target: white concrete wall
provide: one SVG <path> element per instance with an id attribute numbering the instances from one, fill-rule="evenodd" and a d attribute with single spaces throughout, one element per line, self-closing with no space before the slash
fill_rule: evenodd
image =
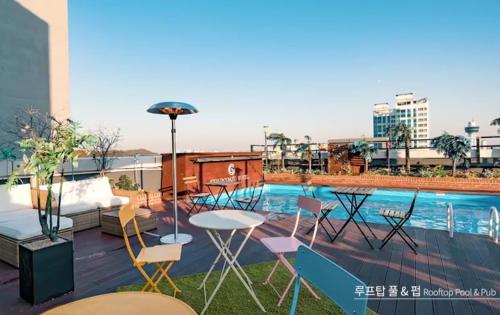
<path id="1" fill-rule="evenodd" d="M 16 112 L 30 104 L 60 119 L 69 118 L 69 63 L 68 40 L 68 13 L 66 0 L 0 0 L 0 146 L 12 140 L 5 132 L 5 129 L 14 127 L 13 122 Z"/>

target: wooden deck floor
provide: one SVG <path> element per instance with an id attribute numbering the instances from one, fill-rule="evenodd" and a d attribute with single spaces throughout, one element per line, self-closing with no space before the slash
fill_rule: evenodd
<path id="1" fill-rule="evenodd" d="M 357 276 L 371 286 L 393 285 L 410 287 L 416 285 L 421 287 L 421 293 L 425 288 L 434 289 L 455 289 L 484 288 L 496 290 L 498 299 L 500 296 L 500 247 L 483 236 L 456 234 L 454 239 L 449 239 L 446 232 L 414 228 L 408 229 L 420 245 L 418 249 L 419 255 L 414 255 L 397 236 L 382 250 L 371 250 L 353 224 L 344 233 L 333 245 L 327 241 L 321 230 L 314 248 Z M 75 291 L 71 293 L 39 306 L 32 307 L 18 297 L 18 270 L 0 262 L 0 314 L 35 314 L 56 305 L 98 294 L 115 291 L 117 287 L 142 281 L 141 276 L 132 267 L 127 253 L 120 238 L 101 234 L 99 227 L 75 234 Z M 500 314 L 500 300 L 385 300 L 369 299 L 369 307 L 381 314 L 482 314 Z M 194 234 L 194 242 L 184 247 L 181 262 L 175 265 L 172 271 L 173 276 L 207 271 L 216 254 L 216 250 L 205 232 L 190 225 L 181 212 L 180 230 Z M 260 244 L 259 238 L 265 236 L 288 235 L 293 225 L 293 218 L 285 217 L 279 220 L 270 221 L 256 230 L 239 259 L 242 264 L 273 260 L 273 256 Z M 160 219 L 158 234 L 165 234 L 171 230 L 171 211 L 165 211 L 170 205 L 163 205 L 155 208 L 158 212 Z M 387 225 L 373 225 L 375 233 L 381 238 L 387 232 Z M 150 244 L 157 242 L 153 237 L 147 237 Z M 304 223 L 302 231 L 309 225 Z"/>

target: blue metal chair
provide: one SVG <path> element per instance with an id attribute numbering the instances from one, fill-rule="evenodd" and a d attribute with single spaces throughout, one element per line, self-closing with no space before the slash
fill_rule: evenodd
<path id="1" fill-rule="evenodd" d="M 289 315 L 294 315 L 296 310 L 301 284 L 301 277 L 318 288 L 348 314 L 364 315 L 367 309 L 367 297 L 355 295 L 355 289 L 362 287 L 364 292 L 366 288 L 366 284 L 344 269 L 306 246 L 300 246 L 297 253 L 295 267 L 297 274 L 292 304 Z"/>

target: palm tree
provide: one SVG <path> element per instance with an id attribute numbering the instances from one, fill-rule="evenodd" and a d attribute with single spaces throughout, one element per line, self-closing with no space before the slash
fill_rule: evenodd
<path id="1" fill-rule="evenodd" d="M 312 171 L 312 162 L 313 154 L 311 141 L 312 139 L 310 136 L 306 135 L 304 137 L 305 141 L 304 143 L 300 143 L 296 149 L 296 153 L 300 153 L 302 156 L 302 158 L 307 160 L 308 162 L 308 171 L 311 175 Z"/>
<path id="2" fill-rule="evenodd" d="M 388 136 L 395 142 L 397 146 L 404 145 L 405 151 L 405 168 L 407 173 L 410 173 L 411 164 L 410 163 L 410 149 L 412 133 L 412 128 L 403 123 L 399 123 L 393 127 L 388 131 Z"/>
<path id="3" fill-rule="evenodd" d="M 445 157 L 452 159 L 452 175 L 455 176 L 456 172 L 456 165 L 458 160 L 462 159 L 467 157 L 467 152 L 471 150 L 470 139 L 463 136 L 458 135 L 458 136 L 447 134 L 449 133 L 445 132 L 440 136 L 432 139 L 432 144 L 436 149 L 439 153 L 443 153 Z"/>
<path id="4" fill-rule="evenodd" d="M 269 140 L 274 142 L 273 146 L 274 150 L 278 146 L 281 152 L 281 169 L 286 171 L 285 166 L 285 157 L 290 145 L 293 141 L 282 133 L 271 133 L 268 138 Z"/>
<path id="5" fill-rule="evenodd" d="M 14 149 L 12 148 L 4 148 L 0 150 L 1 156 L 1 160 L 5 160 L 7 162 L 6 165 L 6 175 L 9 176 L 9 165 L 8 161 L 12 162 L 11 163 L 11 171 L 15 170 L 14 169 L 14 161 L 16 160 L 16 156 L 14 154 Z"/>
<path id="6" fill-rule="evenodd" d="M 370 163 L 373 159 L 374 155 L 376 154 L 377 150 L 373 145 L 368 143 L 365 139 L 356 142 L 354 142 L 353 147 L 350 152 L 361 154 L 359 155 L 364 158 L 365 162 L 365 172 L 368 171 L 369 165 L 369 161 Z"/>
<path id="7" fill-rule="evenodd" d="M 500 117 L 495 119 L 489 124 L 492 126 L 497 126 L 499 127 L 498 132 L 500 135 Z"/>

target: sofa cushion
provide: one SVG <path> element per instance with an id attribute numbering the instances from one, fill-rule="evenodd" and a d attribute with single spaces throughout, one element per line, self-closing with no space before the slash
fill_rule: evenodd
<path id="1" fill-rule="evenodd" d="M 85 202 L 89 204 L 96 204 L 100 201 L 109 202 L 109 199 L 113 198 L 113 194 L 107 177 L 100 177 L 98 178 L 93 178 L 77 181 L 67 181 L 63 183 L 61 203 L 63 205 L 70 205 Z M 52 186 L 52 190 L 56 199 L 58 198 L 60 187 L 60 183 L 57 183 Z"/>
<path id="2" fill-rule="evenodd" d="M 65 205 L 61 205 L 61 215 L 68 215 L 85 212 L 90 210 L 94 210 L 98 209 L 98 205 L 94 203 L 95 204 L 90 204 L 86 202 L 81 202 L 81 203 Z"/>
<path id="3" fill-rule="evenodd" d="M 113 197 L 107 199 L 98 201 L 98 203 L 99 207 L 103 208 L 107 208 L 109 207 L 125 205 L 129 203 L 129 199 L 128 197 L 118 196 L 111 196 Z"/>
<path id="4" fill-rule="evenodd" d="M 4 211 L 8 211 L 20 209 L 32 208 L 31 193 L 31 189 L 30 184 L 23 184 L 15 186 L 8 190 L 5 185 L 0 186 L 0 214 Z"/>
<path id="5" fill-rule="evenodd" d="M 16 240 L 25 240 L 34 237 L 42 235 L 41 228 L 38 217 L 38 215 L 36 212 L 31 215 L 21 217 L 11 220 L 3 222 L 0 222 L 0 234 Z M 60 217 L 60 229 L 67 229 L 73 227 L 73 222 L 70 218 Z M 57 220 L 57 216 L 53 216 L 53 220 Z"/>
<path id="6" fill-rule="evenodd" d="M 36 209 L 15 209 L 17 210 L 4 211 L 0 212 L 0 222 L 3 222 L 11 220 L 25 216 L 29 216 L 34 214 L 32 213 L 38 213 Z"/>
<path id="7" fill-rule="evenodd" d="M 124 205 L 129 203 L 129 197 L 114 196 L 107 177 L 99 177 L 76 181 L 67 181 L 63 183 L 61 202 L 61 215 L 67 215 L 82 212 L 99 208 L 108 208 L 108 207 Z M 52 185 L 53 196 L 57 202 L 60 188 L 60 182 Z M 47 189 L 45 185 L 43 189 Z"/>

